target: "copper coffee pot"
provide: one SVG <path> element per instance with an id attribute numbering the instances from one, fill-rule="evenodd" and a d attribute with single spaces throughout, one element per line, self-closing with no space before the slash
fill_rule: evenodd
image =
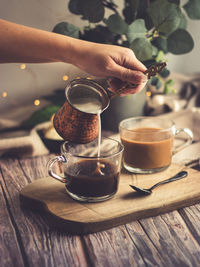
<path id="1" fill-rule="evenodd" d="M 129 84 L 127 84 L 118 90 L 114 93 L 109 92 L 98 83 L 96 81 L 84 78 L 76 79 L 71 81 L 66 88 L 66 100 L 63 106 L 57 112 L 54 117 L 53 121 L 54 127 L 58 134 L 65 140 L 70 141 L 76 143 L 88 143 L 92 141 L 97 137 L 99 128 L 98 125 L 98 120 L 97 111 L 86 111 L 77 107 L 77 103 L 81 101 L 86 103 L 89 99 L 98 104 L 100 108 L 99 113 L 103 112 L 110 104 L 110 99 L 122 93 L 122 91 L 129 87 Z M 163 69 L 166 65 L 166 62 L 151 66 L 146 72 L 148 79 L 155 75 Z M 133 87 L 133 85 L 130 86 Z"/>
<path id="2" fill-rule="evenodd" d="M 108 107 L 110 102 L 110 98 L 109 94 L 101 85 L 94 81 L 88 79 L 82 78 L 80 79 L 75 79 L 69 83 L 66 89 L 66 100 L 64 104 L 56 113 L 53 121 L 54 127 L 57 132 L 63 139 L 76 143 L 89 143 L 97 137 L 98 133 L 98 119 L 97 112 L 95 113 L 91 111 L 87 112 L 79 109 L 76 106 L 77 101 L 90 99 L 98 104 L 100 108 L 100 113 L 104 111 Z"/>

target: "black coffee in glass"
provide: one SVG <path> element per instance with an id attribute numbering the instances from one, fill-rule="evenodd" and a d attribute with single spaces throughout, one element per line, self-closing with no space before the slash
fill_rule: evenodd
<path id="1" fill-rule="evenodd" d="M 95 159 L 93 160 L 81 160 L 68 166 L 65 170 L 65 177 L 67 181 L 65 185 L 68 193 L 71 194 L 82 197 L 104 197 L 108 195 L 110 196 L 116 193 L 118 187 L 119 179 L 119 171 L 117 167 L 113 164 L 105 160 L 99 160 Z"/>

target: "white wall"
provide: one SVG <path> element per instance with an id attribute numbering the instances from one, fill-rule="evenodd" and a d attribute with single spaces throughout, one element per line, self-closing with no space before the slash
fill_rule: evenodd
<path id="1" fill-rule="evenodd" d="M 169 54 L 168 58 L 169 60 L 169 67 L 172 71 L 184 73 L 193 73 L 200 72 L 200 20 L 189 20 L 187 29 L 190 33 L 192 36 L 194 40 L 194 49 L 189 53 L 182 55 L 175 55 Z"/>
<path id="2" fill-rule="evenodd" d="M 34 110 L 38 108 L 33 106 L 33 100 L 58 88 L 64 88 L 68 82 L 62 80 L 62 76 L 66 74 L 73 78 L 79 75 L 80 71 L 74 67 L 70 65 L 62 63 L 51 63 L 49 64 L 28 64 L 25 70 L 20 70 L 20 64 L 0 64 L 0 107 L 1 117 L 17 117 L 17 119 L 22 119 L 22 117 L 27 117 Z M 17 0 L 0 0 L 0 17 L 11 21 L 29 26 L 51 31 L 56 24 L 61 21 L 67 20 L 79 26 L 82 21 L 75 16 L 69 13 L 67 6 L 68 4 L 68 0 Z M 181 56 L 177 56 L 169 55 L 169 66 L 172 71 L 188 73 L 196 72 L 200 72 L 199 66 L 200 54 L 200 29 L 199 31 L 200 21 L 190 21 L 189 25 L 189 29 L 195 41 L 195 48 L 191 53 Z M 24 113 L 20 107 L 24 106 L 28 104 L 28 112 Z M 8 92 L 8 97 L 4 98 L 1 97 L 3 91 Z M 43 101 L 40 105 L 44 105 Z"/>

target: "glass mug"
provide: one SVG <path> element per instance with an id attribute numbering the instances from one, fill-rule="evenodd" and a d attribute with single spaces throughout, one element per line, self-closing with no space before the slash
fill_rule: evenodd
<path id="1" fill-rule="evenodd" d="M 61 146 L 61 155 L 50 160 L 48 164 L 48 172 L 50 176 L 61 182 L 65 183 L 66 191 L 73 199 L 84 202 L 97 202 L 109 199 L 115 195 L 118 189 L 119 179 L 121 168 L 123 145 L 119 142 L 110 138 L 102 138 L 100 146 L 100 152 L 98 149 L 98 138 L 87 144 L 76 144 L 68 142 L 64 142 Z M 53 172 L 53 165 L 57 162 L 62 162 L 64 170 L 64 175 L 63 177 Z"/>
<path id="2" fill-rule="evenodd" d="M 193 135 L 192 131 L 187 128 L 183 128 L 177 129 L 173 121 L 167 119 L 163 119 L 155 117 L 137 117 L 126 119 L 120 122 L 119 127 L 120 137 L 121 141 L 124 146 L 123 165 L 125 169 L 131 172 L 136 173 L 152 173 L 161 171 L 167 168 L 171 164 L 172 156 L 176 153 L 192 143 Z M 173 144 L 174 137 L 183 132 L 187 137 L 186 141 L 182 144 L 175 148 Z"/>

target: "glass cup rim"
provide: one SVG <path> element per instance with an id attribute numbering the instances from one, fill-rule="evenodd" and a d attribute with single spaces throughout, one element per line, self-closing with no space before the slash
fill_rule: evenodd
<path id="1" fill-rule="evenodd" d="M 130 117 L 123 120 L 119 123 L 119 129 L 123 129 L 123 130 L 132 132 L 132 133 L 134 132 L 134 128 L 130 129 L 129 129 L 126 127 L 122 126 L 122 124 L 126 123 L 126 122 L 134 120 L 135 121 L 144 120 L 148 120 L 152 119 L 154 120 L 156 119 L 160 121 L 164 121 L 163 120 L 162 118 L 158 118 L 153 116 L 138 116 L 136 117 Z M 167 118 L 167 119 L 164 120 L 167 121 L 171 123 L 171 126 L 169 127 L 163 128 L 158 130 L 157 133 L 159 133 L 171 130 L 175 130 L 176 128 L 176 126 L 173 120 Z M 142 133 L 148 134 L 152 134 L 151 132 L 147 131 L 145 133 L 145 131 Z"/>
<path id="2" fill-rule="evenodd" d="M 65 147 L 65 145 L 70 144 L 72 144 L 76 146 L 81 145 L 85 145 L 83 144 L 74 143 L 67 141 L 65 141 L 61 146 L 61 152 L 64 153 L 68 153 L 72 155 L 74 157 L 85 159 L 108 159 L 108 158 L 116 156 L 123 152 L 124 148 L 123 144 L 119 141 L 109 137 L 102 137 L 102 139 L 110 140 L 115 142 L 119 147 L 119 151 L 117 151 L 111 154 L 105 156 L 101 156 L 100 154 L 100 157 L 94 156 L 83 156 L 78 154 L 74 154 L 70 152 L 67 151 Z M 91 143 L 96 140 L 98 139 L 96 139 L 91 142 Z"/>

